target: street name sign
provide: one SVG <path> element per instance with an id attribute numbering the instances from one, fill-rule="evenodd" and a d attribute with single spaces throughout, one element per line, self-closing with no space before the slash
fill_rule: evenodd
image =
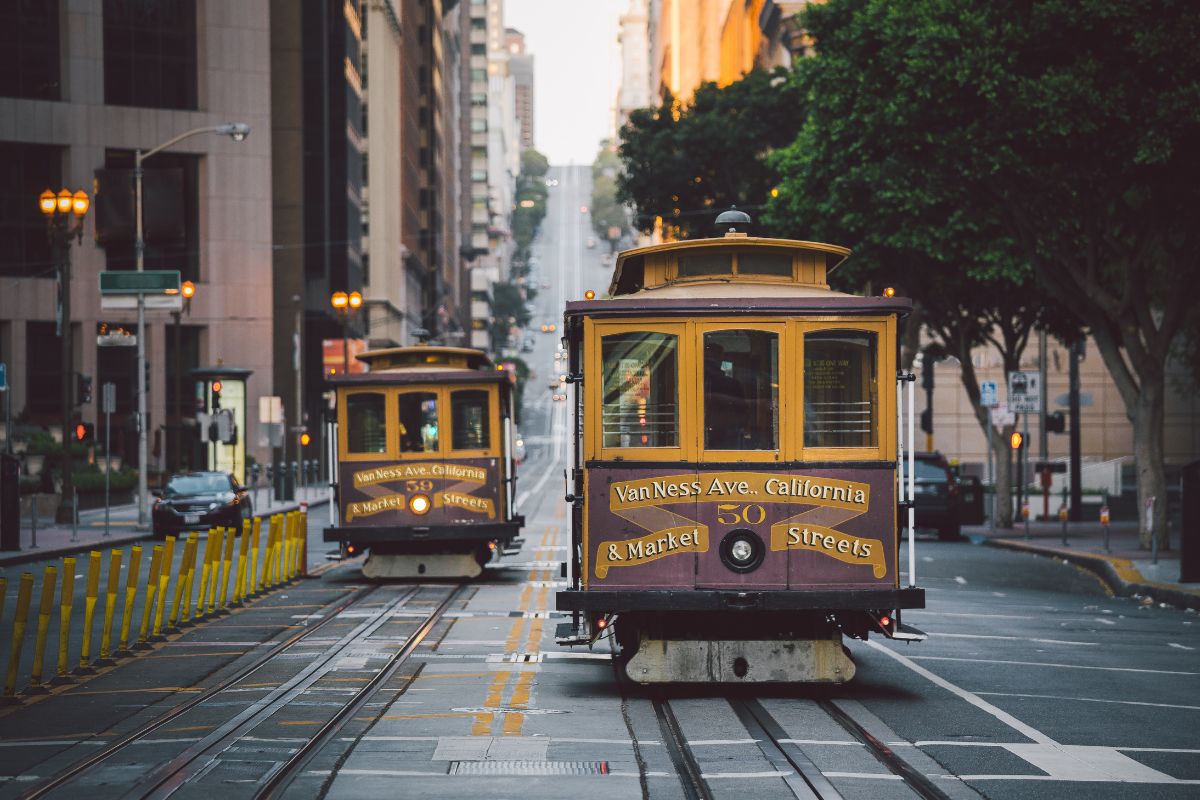
<path id="1" fill-rule="evenodd" d="M 982 407 L 993 408 L 997 406 L 999 402 L 997 382 L 992 381 L 985 381 L 980 383 L 980 404 Z"/>
<path id="2" fill-rule="evenodd" d="M 1008 375 L 1008 406 L 1015 413 L 1032 413 L 1040 411 L 1041 388 L 1040 383 L 1040 374 L 1036 371 L 1014 371 Z"/>
<path id="3" fill-rule="evenodd" d="M 99 273 L 100 295 L 177 294 L 181 293 L 181 278 L 179 270 L 161 270 L 139 271 L 123 270 L 119 271 L 103 271 Z"/>

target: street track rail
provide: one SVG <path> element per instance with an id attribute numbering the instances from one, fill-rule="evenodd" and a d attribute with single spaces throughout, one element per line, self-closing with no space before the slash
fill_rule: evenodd
<path id="1" fill-rule="evenodd" d="M 788 734 L 758 700 L 734 695 L 725 698 L 764 756 L 798 800 L 842 800 L 843 796 L 797 744 L 788 740 Z M 942 791 L 926 776 L 914 769 L 831 700 L 817 700 L 815 704 L 862 744 L 891 773 L 900 778 L 907 787 L 924 800 L 949 800 L 949 795 Z M 664 745 L 679 777 L 684 796 L 690 800 L 710 800 L 714 796 L 670 705 L 670 700 L 661 696 L 652 696 L 651 701 L 662 732 Z"/>
<path id="2" fill-rule="evenodd" d="M 80 775 L 102 764 L 140 740 L 189 711 L 204 703 L 252 675 L 279 655 L 315 633 L 338 616 L 342 612 L 377 590 L 380 586 L 365 586 L 353 592 L 333 606 L 327 614 L 261 655 L 251 663 L 195 696 L 175 706 L 156 718 L 90 756 L 65 769 L 47 781 L 20 795 L 20 800 L 36 800 L 67 784 Z"/>
<path id="3" fill-rule="evenodd" d="M 394 612 L 416 598 L 428 586 L 412 585 L 371 614 L 343 636 L 316 655 L 301 670 L 168 761 L 149 768 L 147 778 L 128 788 L 122 798 L 166 798 L 192 780 L 199 779 L 220 760 L 220 756 L 327 675 L 340 659 L 367 640 L 384 625 L 393 620 Z M 320 620 L 275 646 L 233 675 L 71 767 L 20 797 L 40 798 L 64 788 L 83 775 L 110 764 L 130 747 L 171 721 L 240 683 L 290 648 L 307 639 L 352 606 L 384 587 L 377 585 L 360 588 L 336 604 Z M 385 665 L 334 714 L 308 741 L 283 761 L 270 766 L 254 796 L 273 797 L 283 790 L 308 760 L 342 728 L 398 671 L 469 584 L 454 584 L 444 598 L 436 599 L 436 605 Z"/>

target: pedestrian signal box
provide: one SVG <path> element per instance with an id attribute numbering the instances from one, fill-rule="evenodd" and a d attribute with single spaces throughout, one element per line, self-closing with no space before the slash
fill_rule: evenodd
<path id="1" fill-rule="evenodd" d="M 94 441 L 94 425 L 91 423 L 80 422 L 75 425 L 74 432 L 74 437 L 77 442 L 90 442 Z"/>
<path id="2" fill-rule="evenodd" d="M 1010 439 L 1010 445 L 1013 450 L 1018 450 L 1023 446 L 1024 440 L 1023 434 L 1019 432 L 1012 432 Z"/>

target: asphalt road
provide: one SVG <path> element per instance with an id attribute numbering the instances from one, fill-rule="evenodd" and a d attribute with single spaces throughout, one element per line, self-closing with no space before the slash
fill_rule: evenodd
<path id="1" fill-rule="evenodd" d="M 1109 597 L 1096 577 L 1058 561 L 961 542 L 918 541 L 917 583 L 927 589 L 928 609 L 906 612 L 905 621 L 930 633 L 928 641 L 907 645 L 879 639 L 849 644 L 859 670 L 852 684 L 831 688 L 758 689 L 682 688 L 650 693 L 619 679 L 608 648 L 561 650 L 554 645 L 554 600 L 567 541 L 566 505 L 561 501 L 568 444 L 568 402 L 552 401 L 545 376 L 554 374 L 558 336 L 536 333 L 529 360 L 543 380 L 530 381 L 522 427 L 528 450 L 517 493 L 527 521 L 521 552 L 490 566 L 483 578 L 461 589 L 449 584 L 387 584 L 371 590 L 354 561 L 279 590 L 238 612 L 205 624 L 80 686 L 0 715 L 0 797 L 14 797 L 111 743 L 314 625 L 324 626 L 241 682 L 159 729 L 109 763 L 51 795 L 65 797 L 84 789 L 90 798 L 144 796 L 164 763 L 187 763 L 175 795 L 250 797 L 265 778 L 277 772 L 366 683 L 382 675 L 381 684 L 336 732 L 291 774 L 283 797 L 675 798 L 692 796 L 680 774 L 690 762 L 709 796 L 720 798 L 802 797 L 801 766 L 827 797 L 900 798 L 916 796 L 911 786 L 864 744 L 864 731 L 949 798 L 1184 798 L 1200 796 L 1200 636 L 1193 613 Z M 607 284 L 600 251 L 586 248 L 589 169 L 553 169 L 549 213 L 537 246 L 540 323 L 559 320 L 562 301 Z M 450 603 L 392 675 L 385 669 L 445 599 Z M 327 548 L 318 542 L 327 511 L 310 515 L 310 557 L 317 564 Z M 313 682 L 294 695 L 280 694 L 307 669 Z M 223 737 L 239 714 L 251 722 L 233 738 Z M 748 718 L 746 708 L 761 710 L 767 726 Z"/>

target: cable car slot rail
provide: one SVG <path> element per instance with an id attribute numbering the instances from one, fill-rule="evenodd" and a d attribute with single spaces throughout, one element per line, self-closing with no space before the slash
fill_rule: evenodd
<path id="1" fill-rule="evenodd" d="M 844 797 L 797 744 L 790 741 L 787 732 L 756 699 L 730 696 L 726 700 L 764 756 L 796 798 L 807 800 L 840 800 Z M 834 703 L 828 700 L 817 700 L 816 705 L 862 744 L 890 773 L 899 777 L 907 787 L 924 800 L 949 800 L 949 796 L 935 785 L 931 779 L 913 768 Z M 664 744 L 681 782 L 684 796 L 690 800 L 711 800 L 713 795 L 702 769 L 696 759 L 670 706 L 670 700 L 654 696 L 651 701 L 661 729 Z"/>
<path id="2" fill-rule="evenodd" d="M 279 643 L 231 675 L 90 756 L 65 769 L 46 782 L 20 795 L 23 800 L 33 800 L 44 797 L 68 784 L 78 777 L 105 764 L 162 727 L 240 683 L 277 658 L 320 631 L 343 612 L 379 590 L 381 585 L 361 587 L 336 603 L 319 619 L 311 621 L 305 628 Z M 132 788 L 126 796 L 149 796 L 166 780 L 202 753 L 198 748 L 208 749 L 210 739 L 226 730 L 229 725 L 235 725 L 248 714 L 253 714 L 255 720 L 262 721 L 257 713 L 263 705 L 323 666 L 332 665 L 347 647 L 346 640 L 364 630 L 376 628 L 389 618 L 391 613 L 418 593 L 420 587 L 413 588 L 364 621 L 349 634 L 312 661 L 301 673 L 252 706 L 167 765 L 172 766 L 188 755 L 188 759 L 151 786 L 142 783 Z M 155 778 L 165 768 L 160 766 L 150 774 Z M 357 639 L 350 639 L 349 644 L 353 645 Z"/>

